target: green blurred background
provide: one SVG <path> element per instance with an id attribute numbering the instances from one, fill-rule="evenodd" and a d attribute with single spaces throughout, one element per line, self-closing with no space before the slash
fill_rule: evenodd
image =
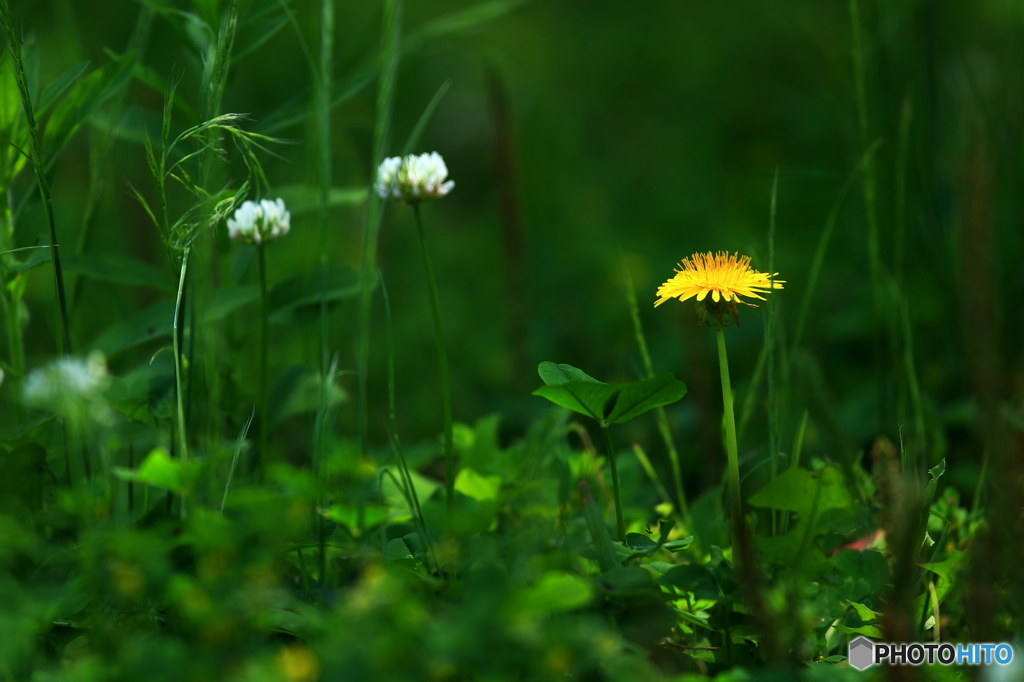
<path id="1" fill-rule="evenodd" d="M 450 197 L 422 207 L 434 256 L 452 366 L 455 417 L 466 423 L 499 411 L 509 440 L 549 405 L 529 393 L 540 383 L 534 368 L 543 359 L 576 365 L 603 381 L 628 381 L 643 374 L 622 283 L 624 262 L 632 273 L 656 372 L 671 372 L 690 386 L 689 396 L 668 410 L 691 494 L 718 480 L 720 399 L 712 333 L 694 326 L 691 303 L 652 307 L 655 290 L 681 258 L 699 250 L 739 250 L 767 271 L 772 180 L 778 176 L 774 263 L 787 288 L 772 296 L 782 332 L 777 383 L 785 389 L 781 449 L 787 453 L 801 413 L 810 410 L 805 454 L 848 461 L 883 433 L 896 443 L 913 418 L 907 351 L 920 385 L 929 459 L 950 458 L 952 482 L 970 493 L 980 469 L 982 409 L 1021 419 L 1024 270 L 1021 199 L 1024 108 L 1024 4 L 1013 0 L 866 0 L 860 3 L 866 136 L 859 131 L 849 3 L 817 0 L 702 2 L 411 2 L 403 10 L 407 49 L 400 67 L 389 152 L 396 154 L 431 97 L 448 78 L 452 83 L 415 150 L 441 152 L 457 185 Z M 437 441 L 441 426 L 431 322 L 410 209 L 396 204 L 385 213 L 377 257 L 390 294 L 396 328 L 399 422 L 405 442 Z M 312 118 L 272 131 L 273 113 L 308 90 L 313 78 L 294 27 L 287 25 L 233 66 L 223 110 L 250 114 L 249 128 L 288 139 L 262 159 L 273 187 L 316 186 L 316 139 Z M 141 3 L 125 1 L 11 0 L 16 23 L 39 45 L 41 84 L 86 59 L 98 67 L 127 46 Z M 128 188 L 154 195 L 139 138 L 118 140 L 88 251 L 124 253 L 167 270 L 158 236 Z M 347 189 L 369 185 L 376 82 L 371 79 L 333 110 L 334 185 Z M 184 1 L 152 0 L 160 8 L 143 61 L 160 83 L 180 76 L 179 95 L 196 110 L 199 61 L 189 42 Z M 84 349 L 113 324 L 168 294 L 89 280 L 74 314 L 74 339 Z M 340 82 L 372 71 L 380 35 L 380 3 L 338 2 L 335 73 Z M 216 418 L 232 439 L 255 396 L 258 309 L 253 304 L 224 322 L 227 342 L 237 402 Z M 88 189 L 90 137 L 99 135 L 97 126 L 81 132 L 59 160 L 52 186 L 62 244 L 77 244 Z M 874 164 L 877 225 L 889 301 L 907 302 L 909 338 L 894 302 L 876 314 L 869 261 L 863 175 L 841 194 L 865 149 L 878 140 Z M 317 266 L 316 213 L 293 206 L 292 233 L 268 250 L 271 283 Z M 55 352 L 51 270 L 39 267 L 30 274 L 28 362 L 36 367 Z M 765 305 L 743 311 L 742 327 L 727 330 L 740 405 L 748 400 L 769 310 Z M 318 365 L 315 319 L 272 331 L 271 370 Z M 369 418 L 375 443 L 385 443 L 386 401 L 383 307 L 376 295 Z M 365 203 L 333 210 L 330 262 L 358 267 Z M 342 369 L 355 369 L 356 304 L 352 298 L 331 310 L 331 343 Z M 791 338 L 816 248 L 832 207 L 837 217 L 799 348 Z M 158 126 L 162 94 L 135 79 L 127 96 L 126 132 Z M 767 413 L 764 381 L 750 401 L 752 416 L 739 447 L 748 466 L 767 455 Z M 300 462 L 308 450 L 310 417 L 287 420 L 272 434 L 278 448 Z M 288 2 L 304 42 L 317 55 L 319 1 Z M 17 245 L 48 242 L 41 209 L 35 201 L 18 217 Z M 116 375 L 144 367 L 163 340 L 121 350 L 109 359 Z M 646 417 L 616 435 L 620 445 L 639 440 L 662 467 L 662 447 Z M 243 250 L 220 235 L 225 283 Z M 355 402 L 340 409 L 336 432 L 355 436 Z M 244 167 L 231 155 L 220 181 L 238 186 Z M 33 179 L 23 172 L 13 192 L 22 197 Z M 178 109 L 176 129 L 196 123 Z M 216 0 L 194 4 L 218 17 Z M 255 283 L 254 267 L 240 281 Z"/>

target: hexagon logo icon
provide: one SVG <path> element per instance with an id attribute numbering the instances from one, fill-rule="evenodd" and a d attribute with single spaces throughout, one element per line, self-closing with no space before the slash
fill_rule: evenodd
<path id="1" fill-rule="evenodd" d="M 873 662 L 873 651 L 874 647 L 873 642 L 862 636 L 860 636 L 850 642 L 848 648 L 848 660 L 850 665 L 854 668 L 862 671 L 869 667 Z"/>

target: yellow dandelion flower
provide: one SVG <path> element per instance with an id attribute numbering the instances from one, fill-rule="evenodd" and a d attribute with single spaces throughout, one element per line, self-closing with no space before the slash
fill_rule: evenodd
<path id="1" fill-rule="evenodd" d="M 739 298 L 743 296 L 765 300 L 761 294 L 773 289 L 782 289 L 784 281 L 771 279 L 779 273 L 771 275 L 759 272 L 750 267 L 750 257 L 719 251 L 714 256 L 711 252 L 695 254 L 682 260 L 674 276 L 659 287 L 655 307 L 672 298 L 677 298 L 682 301 L 695 297 L 698 302 L 703 300 L 710 294 L 713 301 L 737 302 L 753 305 Z"/>

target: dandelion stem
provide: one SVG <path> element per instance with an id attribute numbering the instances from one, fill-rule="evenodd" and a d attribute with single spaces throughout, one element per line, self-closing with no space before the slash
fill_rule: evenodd
<path id="1" fill-rule="evenodd" d="M 260 414 L 259 429 L 260 447 L 258 457 L 258 479 L 260 483 L 264 482 L 267 462 L 268 432 L 268 387 L 269 379 L 268 360 L 269 330 L 268 301 L 266 279 L 265 244 L 257 244 L 259 267 L 260 297 L 261 309 L 260 362 L 259 405 Z"/>
<path id="2" fill-rule="evenodd" d="M 436 284 L 428 251 L 425 234 L 418 204 L 412 203 L 420 242 L 421 250 L 431 303 L 435 331 L 443 405 L 444 424 L 445 481 L 448 518 L 451 522 L 454 500 L 454 484 L 456 475 L 454 457 L 450 382 L 440 307 Z"/>
<path id="3" fill-rule="evenodd" d="M 725 424 L 725 443 L 727 455 L 727 483 L 729 491 L 729 502 L 731 518 L 736 522 L 741 512 L 740 481 L 738 459 L 738 451 L 732 391 L 724 332 L 722 326 L 716 326 L 715 330 L 719 360 L 722 389 Z"/>
<path id="4" fill-rule="evenodd" d="M 617 528 L 617 538 L 621 541 L 625 541 L 625 526 L 621 498 L 619 478 L 614 448 L 612 443 L 609 427 L 602 423 L 602 430 L 604 437 L 610 468 L 611 469 Z"/>

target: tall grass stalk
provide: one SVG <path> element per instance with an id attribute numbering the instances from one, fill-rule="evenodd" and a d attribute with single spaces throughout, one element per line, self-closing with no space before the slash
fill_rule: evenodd
<path id="1" fill-rule="evenodd" d="M 449 522 L 451 521 L 454 508 L 454 485 L 456 473 L 454 454 L 450 380 L 441 312 L 437 288 L 429 253 L 418 201 L 412 204 L 416 222 L 425 274 L 429 291 L 438 357 L 444 426 L 444 444 L 446 499 Z"/>
<path id="2" fill-rule="evenodd" d="M 34 170 L 46 221 L 48 225 L 52 255 L 53 270 L 59 310 L 59 324 L 62 332 L 57 338 L 59 352 L 69 354 L 73 352 L 64 275 L 61 263 L 60 251 L 50 190 L 43 163 L 42 147 L 27 76 L 21 53 L 21 41 L 14 29 L 8 0 L 0 0 L 0 29 L 12 58 L 14 74 L 25 115 L 30 138 L 29 157 Z"/>
<path id="3" fill-rule="evenodd" d="M 609 427 L 602 423 L 602 431 L 606 447 L 607 454 L 612 477 L 613 490 L 617 531 L 617 539 L 621 541 L 625 541 L 625 528 L 624 515 L 621 498 L 619 475 L 618 474 L 615 450 L 611 439 Z"/>
<path id="4" fill-rule="evenodd" d="M 119 123 L 123 114 L 128 93 L 127 84 L 112 96 L 108 110 L 109 127 L 101 132 L 93 134 L 90 147 L 89 182 L 85 205 L 82 211 L 81 224 L 77 246 L 77 254 L 83 254 L 88 250 L 96 220 L 98 206 L 110 173 L 110 164 L 117 131 L 116 127 Z M 139 14 L 127 46 L 128 51 L 135 51 L 132 69 L 142 62 L 155 14 L 154 7 L 140 3 Z M 71 303 L 72 314 L 77 314 L 85 278 L 78 276 L 75 280 L 72 288 Z"/>
<path id="5" fill-rule="evenodd" d="M 903 469 L 910 472 L 921 471 L 927 468 L 927 442 L 924 415 L 923 401 L 918 380 L 914 355 L 914 347 L 912 329 L 910 321 L 909 306 L 906 300 L 901 295 L 900 306 L 903 341 L 903 363 L 914 413 L 915 435 L 915 441 L 912 451 L 912 460 L 913 464 L 910 469 Z"/>
<path id="6" fill-rule="evenodd" d="M 328 377 L 328 359 L 329 335 L 326 291 L 327 287 L 328 253 L 327 237 L 330 224 L 329 195 L 332 183 L 330 110 L 333 74 L 334 28 L 334 0 L 323 0 L 321 7 L 321 26 L 320 63 L 316 103 L 316 116 L 319 146 L 318 201 L 318 242 L 320 249 L 319 345 L 321 388 L 314 437 L 314 472 L 319 480 L 324 481 L 324 464 L 329 404 L 329 393 L 334 377 Z M 319 548 L 319 573 L 321 584 L 325 584 L 326 572 L 326 532 L 324 515 L 319 512 L 316 517 Z M 325 506 L 322 491 L 318 496 L 318 507 Z"/>
<path id="7" fill-rule="evenodd" d="M 183 249 L 174 315 L 172 335 L 175 369 L 175 388 L 176 408 L 177 438 L 179 446 L 179 456 L 182 461 L 188 461 L 188 449 L 187 445 L 185 415 L 183 399 L 183 391 L 182 350 L 180 340 L 179 327 L 182 321 L 182 302 L 187 276 L 187 270 L 190 246 L 186 245 Z M 181 500 L 181 516 L 186 516 L 186 511 L 184 499 Z"/>
<path id="8" fill-rule="evenodd" d="M 859 162 L 850 172 L 835 199 L 823 227 L 814 255 L 801 302 L 791 346 L 795 349 L 800 344 L 813 297 L 831 238 L 843 202 L 849 190 L 860 172 L 864 172 L 867 163 L 874 155 L 881 143 L 881 139 L 876 139 L 872 144 L 862 155 Z"/>
<path id="9" fill-rule="evenodd" d="M 246 437 L 256 413 L 254 408 L 241 430 L 234 450 L 230 467 L 225 484 L 224 491 L 220 508 L 220 513 L 223 515 L 230 489 L 241 453 L 244 446 Z"/>
<path id="10" fill-rule="evenodd" d="M 439 567 L 432 542 L 429 536 L 419 499 L 398 433 L 395 382 L 395 349 L 391 305 L 383 277 L 378 268 L 378 277 L 385 306 L 387 363 L 388 371 L 389 444 L 398 467 L 401 478 L 400 488 L 413 515 L 413 519 L 435 567 Z"/>
<path id="11" fill-rule="evenodd" d="M 214 288 L 219 285 L 221 269 L 212 208 L 209 202 L 202 201 L 196 217 L 198 226 L 206 227 L 197 234 L 194 271 L 208 276 L 193 277 L 185 292 L 186 299 L 190 299 L 188 346 L 186 356 L 189 362 L 185 378 L 186 422 L 191 424 L 194 391 L 202 384 L 206 401 L 214 408 L 201 413 L 201 428 L 194 433 L 211 445 L 219 441 L 217 418 L 222 397 L 221 372 L 220 362 L 222 337 L 219 323 L 196 324 L 208 307 Z M 199 103 L 200 121 L 213 121 L 222 115 L 222 104 L 227 85 L 241 10 L 241 0 L 230 0 L 216 34 L 216 39 L 211 41 L 204 59 L 204 67 L 200 82 Z M 198 167 L 198 187 L 204 199 L 217 195 L 219 182 L 214 177 L 214 167 L 222 161 L 218 151 L 218 140 L 224 131 L 221 127 L 209 126 L 199 137 L 201 148 L 197 155 Z"/>
<path id="12" fill-rule="evenodd" d="M 326 295 L 328 262 L 329 264 L 327 237 L 330 225 L 329 195 L 332 182 L 330 114 L 333 67 L 334 0 L 323 0 L 321 8 L 321 39 L 320 62 L 316 106 L 316 112 L 319 148 L 318 240 L 320 255 L 320 290 L 319 313 L 320 334 L 319 351 L 321 376 L 324 380 L 320 398 L 319 410 L 324 414 L 328 408 L 328 393 L 330 385 L 327 380 L 329 334 Z M 317 464 L 316 473 L 321 475 L 320 467 L 324 448 L 326 420 L 321 418 L 314 442 L 314 456 Z M 320 516 L 321 527 L 324 522 Z"/>
<path id="13" fill-rule="evenodd" d="M 876 308 L 880 307 L 883 288 L 879 240 L 879 231 L 876 209 L 876 181 L 873 156 L 867 156 L 864 161 L 863 189 L 867 224 L 867 244 L 870 273 Z M 866 150 L 868 146 L 869 132 L 866 91 L 865 87 L 863 50 L 858 0 L 849 0 L 849 9 L 852 31 L 852 54 L 859 138 L 861 148 Z"/>
<path id="14" fill-rule="evenodd" d="M 730 376 L 724 330 L 721 325 L 716 325 L 715 329 L 723 397 L 726 455 L 727 453 L 727 474 L 726 478 L 728 490 L 730 517 L 737 529 L 740 521 L 741 507 L 740 480 L 738 458 L 738 449 L 734 411 L 734 402 Z"/>
<path id="15" fill-rule="evenodd" d="M 780 450 L 780 432 L 782 406 L 776 384 L 776 354 L 778 345 L 776 301 L 775 297 L 769 297 L 767 303 L 767 317 L 765 329 L 766 366 L 767 376 L 770 480 L 774 481 L 778 474 L 778 458 Z M 769 278 L 775 271 L 775 232 L 777 209 L 778 167 L 776 167 L 771 194 L 768 239 L 769 256 L 768 265 Z M 772 508 L 771 513 L 772 534 L 776 535 L 778 531 L 778 513 Z"/>
<path id="16" fill-rule="evenodd" d="M 667 450 L 672 473 L 676 496 L 675 501 L 680 516 L 686 525 L 688 531 L 692 529 L 689 509 L 685 493 L 679 455 L 672 437 L 666 413 L 663 407 L 659 406 L 655 410 L 657 427 Z M 627 304 L 629 308 L 635 336 L 644 365 L 647 378 L 654 378 L 655 374 L 648 347 L 639 314 L 639 310 L 631 273 L 627 265 L 623 261 L 623 267 L 626 283 Z"/>
<path id="17" fill-rule="evenodd" d="M 371 331 L 370 327 L 372 292 L 374 281 L 376 251 L 383 206 L 382 201 L 372 189 L 373 179 L 371 177 L 367 216 L 363 234 L 363 247 L 360 277 L 360 303 L 358 324 L 357 371 L 358 392 L 357 401 L 357 428 L 361 450 L 366 454 L 368 446 L 368 369 Z M 375 174 L 378 166 L 383 159 L 389 133 L 397 71 L 401 49 L 400 45 L 402 0 L 385 0 L 382 24 L 382 39 L 380 57 L 380 66 L 371 162 L 371 174 Z"/>
<path id="18" fill-rule="evenodd" d="M 894 256 L 894 275 L 898 285 L 902 287 L 906 231 L 907 164 L 909 140 L 909 129 L 913 114 L 912 100 L 909 94 L 904 98 L 901 108 L 896 163 L 896 176 Z"/>

